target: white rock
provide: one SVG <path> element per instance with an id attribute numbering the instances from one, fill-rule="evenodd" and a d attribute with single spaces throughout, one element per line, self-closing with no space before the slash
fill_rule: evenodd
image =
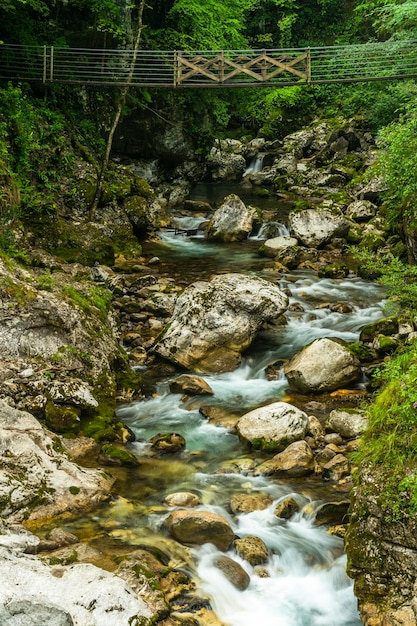
<path id="1" fill-rule="evenodd" d="M 98 470 L 82 468 L 69 461 L 66 455 L 60 451 L 59 438 L 43 428 L 32 415 L 12 408 L 3 401 L 0 401 L 0 514 L 19 521 L 24 517 L 35 519 L 60 514 L 67 510 L 87 509 L 110 496 L 110 490 L 114 481 Z"/>
<path id="2" fill-rule="evenodd" d="M 359 361 L 347 348 L 336 341 L 328 338 L 322 338 L 315 341 L 293 357 L 284 367 L 284 372 L 291 388 L 302 393 L 317 393 L 335 390 L 353 382 L 361 375 L 361 367 Z"/>
<path id="3" fill-rule="evenodd" d="M 286 402 L 277 402 L 254 410 L 242 416 L 237 425 L 238 432 L 242 438 L 246 440 L 254 446 L 264 448 L 270 450 L 281 450 L 295 441 L 302 439 L 306 434 L 309 424 L 308 415 L 296 407 Z"/>
<path id="4" fill-rule="evenodd" d="M 116 626 L 125 626 L 138 623 L 140 618 L 149 619 L 152 615 L 145 603 L 119 578 L 90 564 L 76 564 L 69 566 L 50 567 L 35 557 L 24 555 L 16 555 L 13 551 L 6 548 L 0 548 L 0 578 L 2 582 L 0 589 L 0 624 L 10 626 Z"/>
<path id="5" fill-rule="evenodd" d="M 349 230 L 349 223 L 344 217 L 336 215 L 322 209 L 308 209 L 302 211 L 290 213 L 289 218 L 290 231 L 300 242 L 308 247 L 317 247 L 327 244 L 333 237 L 345 237 Z"/>
<path id="6" fill-rule="evenodd" d="M 231 371 L 237 368 L 241 359 L 241 352 L 251 344 L 257 332 L 265 322 L 277 319 L 286 309 L 289 299 L 277 286 L 263 279 L 236 273 L 216 276 L 210 282 L 199 281 L 187 287 L 178 298 L 170 324 L 165 333 L 156 345 L 156 351 L 162 356 L 196 372 L 218 372 Z"/>

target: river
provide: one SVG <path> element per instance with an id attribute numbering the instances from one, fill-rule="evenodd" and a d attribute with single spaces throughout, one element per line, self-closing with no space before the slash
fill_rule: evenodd
<path id="1" fill-rule="evenodd" d="M 185 284 L 220 273 L 237 271 L 263 277 L 276 283 L 291 294 L 287 325 L 263 331 L 246 355 L 239 369 L 231 373 L 204 377 L 214 391 L 214 396 L 183 401 L 180 394 L 170 393 L 167 379 L 152 380 L 155 392 L 147 399 L 118 407 L 118 416 L 134 431 L 137 441 L 130 446 L 142 463 L 134 480 L 125 481 L 121 494 L 124 498 L 99 519 L 99 523 L 113 539 L 126 541 L 132 545 L 145 543 L 167 547 L 163 521 L 171 509 L 164 502 L 165 496 L 180 491 L 191 491 L 200 497 L 200 509 L 217 513 L 229 521 L 237 536 L 259 536 L 268 547 L 269 560 L 261 570 L 250 565 L 231 550 L 228 554 L 242 566 L 250 577 L 250 584 L 244 592 L 237 590 L 213 564 L 218 552 L 212 545 L 192 548 L 193 571 L 200 593 L 209 597 L 212 608 L 223 623 L 232 626 L 356 626 L 360 623 L 352 582 L 345 573 L 346 559 L 341 538 L 314 524 L 315 514 L 324 502 L 346 498 L 349 487 L 313 478 L 293 480 L 254 476 L 252 471 L 257 458 L 242 446 L 232 427 L 239 416 L 254 408 L 271 402 L 285 400 L 302 407 L 313 398 L 298 397 L 290 393 L 281 366 L 282 362 L 317 337 L 337 337 L 349 341 L 357 340 L 362 327 L 382 316 L 384 293 L 380 286 L 361 280 L 353 272 L 343 280 L 321 279 L 311 270 L 280 273 L 274 270 L 272 261 L 257 254 L 263 230 L 244 242 L 230 245 L 207 243 L 201 235 L 190 237 L 172 232 L 161 233 L 161 241 L 147 245 L 144 250 L 147 257 L 156 255 L 160 260 L 159 272 Z M 184 436 L 187 448 L 181 455 L 170 458 L 149 456 L 149 437 L 163 432 L 175 432 Z M 242 494 L 264 494 L 271 501 L 267 508 L 246 513 L 231 514 L 230 497 Z M 281 212 L 276 199 L 267 199 L 263 209 L 275 213 L 277 232 L 286 232 L 287 203 L 282 203 Z M 274 515 L 275 507 L 289 495 L 299 503 L 299 511 L 286 521 Z M 200 186 L 192 197 L 215 203 L 232 189 Z M 182 213 L 174 217 L 180 228 L 197 228 L 205 216 Z M 348 313 L 332 312 L 332 304 L 349 304 Z M 323 401 L 328 411 L 339 401 L 328 397 Z M 316 415 L 323 420 L 323 410 Z"/>

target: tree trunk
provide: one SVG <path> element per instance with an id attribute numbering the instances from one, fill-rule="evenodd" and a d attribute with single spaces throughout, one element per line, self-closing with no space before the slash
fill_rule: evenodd
<path id="1" fill-rule="evenodd" d="M 93 221 L 98 207 L 102 192 L 104 180 L 107 170 L 115 132 L 119 123 L 126 100 L 133 75 L 141 38 L 141 32 L 143 28 L 143 15 L 145 4 L 145 0 L 140 0 L 138 8 L 137 31 L 134 43 L 133 54 L 126 85 L 122 88 L 111 128 L 107 140 L 106 149 L 101 164 L 94 197 L 89 212 L 89 221 Z"/>

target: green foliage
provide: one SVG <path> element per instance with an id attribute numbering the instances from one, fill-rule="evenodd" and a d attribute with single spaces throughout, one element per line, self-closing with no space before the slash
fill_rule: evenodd
<path id="1" fill-rule="evenodd" d="M 417 6 L 414 0 L 398 0 L 393 2 L 392 0 L 368 0 L 357 5 L 355 11 L 364 19 L 370 21 L 372 27 L 378 35 L 385 38 L 390 35 L 393 39 L 412 39 L 416 37 L 417 15 Z"/>
<path id="2" fill-rule="evenodd" d="M 383 467 L 388 478 L 384 483 L 384 494 L 382 506 L 390 511 L 392 519 L 399 518 L 401 510 L 405 507 L 408 512 L 417 513 L 417 346 L 413 347 L 384 364 L 384 368 L 375 374 L 384 388 L 368 409 L 368 427 L 362 438 L 359 452 L 355 454 L 355 461 L 360 463 L 369 462 Z"/>
<path id="3" fill-rule="evenodd" d="M 377 165 L 377 172 L 383 175 L 388 187 L 386 197 L 389 210 L 388 215 L 392 222 L 400 221 L 404 215 L 414 220 L 415 212 L 414 208 L 417 189 L 417 110 L 416 106 L 410 106 L 406 114 L 399 121 L 389 125 L 380 132 L 380 145 L 381 149 Z"/>
<path id="4" fill-rule="evenodd" d="M 112 295 L 110 291 L 102 287 L 96 286 L 90 286 L 87 291 L 81 291 L 69 286 L 64 286 L 62 290 L 66 295 L 70 302 L 77 306 L 88 315 L 94 315 L 98 314 L 102 321 L 106 319 L 112 299 Z"/>
<path id="5" fill-rule="evenodd" d="M 184 49 L 196 49 L 203 50 L 232 48 L 237 49 L 247 47 L 247 42 L 242 33 L 242 24 L 244 23 L 245 11 L 250 3 L 249 0 L 224 0 L 220 2 L 216 0 L 206 0 L 202 3 L 198 0 L 177 0 L 167 14 L 167 27 L 175 30 L 178 34 L 177 47 Z"/>
<path id="6" fill-rule="evenodd" d="M 408 310 L 413 311 L 417 310 L 417 266 L 408 264 L 395 256 L 389 252 L 373 253 L 364 250 L 354 251 L 354 253 L 361 265 L 360 272 L 372 276 L 381 283 L 387 286 L 387 290 L 389 301 L 386 306 L 387 310 L 400 311 Z"/>

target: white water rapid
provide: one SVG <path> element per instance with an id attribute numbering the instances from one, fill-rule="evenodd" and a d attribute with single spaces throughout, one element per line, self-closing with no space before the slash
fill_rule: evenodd
<path id="1" fill-rule="evenodd" d="M 199 508 L 217 513 L 228 520 L 237 536 L 257 536 L 268 546 L 269 558 L 266 565 L 253 567 L 231 550 L 228 555 L 239 563 L 251 578 L 248 588 L 242 592 L 233 586 L 212 562 L 220 554 L 212 544 L 193 549 L 196 565 L 195 573 L 201 593 L 207 595 L 218 618 L 227 626 L 360 626 L 352 582 L 345 573 L 346 562 L 342 539 L 327 532 L 326 527 L 314 525 L 315 514 L 325 501 L 338 497 L 337 487 L 327 486 L 323 493 L 313 480 L 286 481 L 251 475 L 251 459 L 227 421 L 263 404 L 286 399 L 288 392 L 287 382 L 279 364 L 317 337 L 337 337 L 349 341 L 358 340 L 361 327 L 381 317 L 384 293 L 381 287 L 364 281 L 352 275 L 342 280 L 320 279 L 312 271 L 298 271 L 277 276 L 276 282 L 291 293 L 287 324 L 263 331 L 237 370 L 231 373 L 203 376 L 214 392 L 214 396 L 183 401 L 180 394 L 170 394 L 168 380 L 160 380 L 152 398 L 119 407 L 118 415 L 135 433 L 138 441 L 131 446 L 139 457 L 148 450 L 150 437 L 160 432 L 177 432 L 186 438 L 185 462 L 188 472 L 161 482 L 160 490 L 149 499 L 157 508 L 167 493 L 187 490 L 198 494 L 201 501 Z M 182 263 L 191 276 L 199 271 L 197 266 L 208 272 L 220 267 L 222 271 L 247 271 L 268 277 L 264 267 L 267 261 L 258 259 L 255 248 L 248 249 L 244 246 L 227 248 L 205 242 L 197 238 L 164 233 L 162 243 L 172 263 Z M 244 493 L 267 495 L 272 503 L 264 510 L 231 515 L 229 506 L 231 495 Z M 290 495 L 299 505 L 299 511 L 287 521 L 274 515 L 277 504 Z M 157 511 L 135 524 L 146 524 L 157 534 L 168 512 Z M 220 417 L 211 421 L 206 418 L 207 408 L 220 410 Z M 278 372 L 270 378 L 267 367 L 277 363 Z M 199 228 L 196 221 L 181 221 L 183 227 Z M 348 304 L 343 314 L 332 305 Z"/>

